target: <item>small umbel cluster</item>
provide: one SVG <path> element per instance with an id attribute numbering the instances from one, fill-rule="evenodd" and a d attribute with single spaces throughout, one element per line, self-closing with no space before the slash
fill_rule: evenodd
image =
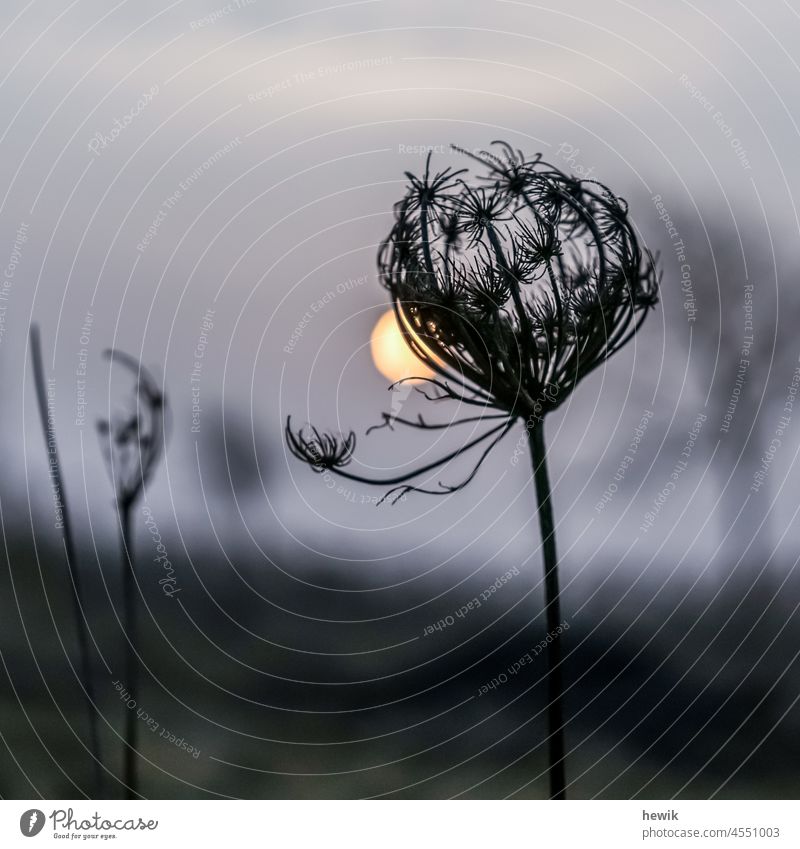
<path id="1" fill-rule="evenodd" d="M 110 419 L 97 421 L 97 429 L 104 458 L 114 487 L 117 502 L 121 509 L 129 509 L 147 485 L 157 465 L 164 446 L 166 399 L 155 379 L 136 359 L 118 350 L 104 351 L 106 357 L 127 369 L 137 379 L 130 410 L 117 413 Z"/>
<path id="2" fill-rule="evenodd" d="M 530 158 L 503 142 L 495 142 L 491 151 L 472 153 L 454 148 L 480 166 L 481 173 L 468 182 L 468 169 L 431 172 L 429 155 L 422 177 L 408 173 L 407 194 L 395 205 L 394 224 L 378 255 L 380 278 L 390 294 L 405 341 L 437 377 L 427 379 L 436 389 L 430 400 L 450 399 L 494 413 L 489 432 L 463 446 L 458 454 L 491 438 L 494 446 L 518 419 L 534 423 L 564 402 L 580 381 L 631 340 L 657 299 L 658 275 L 653 256 L 639 244 L 624 201 L 598 182 L 575 179 L 537 156 Z M 320 469 L 320 455 L 286 424 L 292 453 Z M 374 481 L 348 473 L 353 479 L 396 486 L 431 471 L 437 464 L 429 464 L 412 475 L 387 481 Z M 426 489 L 408 485 L 392 491 L 452 492 L 463 484 Z M 349 461 L 355 444 L 352 434 L 342 440 L 342 465 Z M 428 428 L 424 420 L 408 421 L 384 415 L 385 422 Z M 325 451 L 324 467 L 341 469 L 332 459 L 337 452 Z"/>

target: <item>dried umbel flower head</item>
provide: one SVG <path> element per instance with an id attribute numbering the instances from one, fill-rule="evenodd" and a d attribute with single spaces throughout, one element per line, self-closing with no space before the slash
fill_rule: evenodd
<path id="1" fill-rule="evenodd" d="M 395 207 L 395 223 L 378 256 L 381 278 L 392 297 L 407 342 L 427 366 L 471 395 L 514 416 L 543 415 L 563 403 L 580 380 L 628 342 L 657 300 L 657 274 L 652 256 L 640 246 L 623 201 L 597 182 L 577 180 L 537 157 L 528 159 L 505 143 L 496 143 L 497 151 L 466 155 L 483 167 L 474 184 L 466 181 L 466 171 L 430 173 L 430 156 L 423 177 L 410 176 L 406 195 Z"/>
<path id="2" fill-rule="evenodd" d="M 554 520 L 546 457 L 543 420 L 546 414 L 564 402 L 579 381 L 631 340 L 657 299 L 658 277 L 653 258 L 639 244 L 624 201 L 597 182 L 577 180 L 537 157 L 529 158 L 500 142 L 494 150 L 477 154 L 461 152 L 479 164 L 482 173 L 468 183 L 465 170 L 431 173 L 429 156 L 423 177 L 410 174 L 406 194 L 396 206 L 393 228 L 379 251 L 379 268 L 406 342 L 434 375 L 420 391 L 431 401 L 453 400 L 475 409 L 477 414 L 438 424 L 384 414 L 382 427 L 401 425 L 425 430 L 444 429 L 469 423 L 486 425 L 486 430 L 437 460 L 389 479 L 377 480 L 349 470 L 356 436 L 323 435 L 315 429 L 294 433 L 287 419 L 286 436 L 290 451 L 320 473 L 332 470 L 344 478 L 390 487 L 384 496 L 397 500 L 409 491 L 448 494 L 469 484 L 492 449 L 520 419 L 526 423 L 542 543 L 547 641 L 550 798 L 566 799 L 560 601 Z M 471 472 L 458 483 L 429 485 L 429 474 L 472 449 L 481 450 Z"/>
<path id="3" fill-rule="evenodd" d="M 393 227 L 380 249 L 378 260 L 381 282 L 389 290 L 406 343 L 437 377 L 421 378 L 430 388 L 424 397 L 436 401 L 451 399 L 481 409 L 481 414 L 441 425 L 385 414 L 382 427 L 400 424 L 421 429 L 435 429 L 463 423 L 488 422 L 490 429 L 434 463 L 390 479 L 378 480 L 343 470 L 355 450 L 355 436 L 323 436 L 315 429 L 294 434 L 288 421 L 286 435 L 292 453 L 318 471 L 334 469 L 345 478 L 392 487 L 386 494 L 395 499 L 410 491 L 450 493 L 470 482 L 492 448 L 519 419 L 527 422 L 529 430 L 566 400 L 579 381 L 627 343 L 657 302 L 658 276 L 653 256 L 639 244 L 624 201 L 598 182 L 575 179 L 536 156 L 528 158 L 504 142 L 494 142 L 494 149 L 476 154 L 453 148 L 480 167 L 477 176 L 468 182 L 468 169 L 432 172 L 430 155 L 422 177 L 408 173 L 406 194 L 395 206 Z M 484 447 L 471 473 L 459 483 L 428 488 L 412 483 L 476 446 Z"/>
<path id="4" fill-rule="evenodd" d="M 355 446 L 355 434 L 351 433 L 348 437 L 339 437 L 326 433 L 321 433 L 314 427 L 310 427 L 308 433 L 302 428 L 296 435 L 291 428 L 291 417 L 287 419 L 286 435 L 288 447 L 293 455 L 306 463 L 315 471 L 319 473 L 344 467 L 349 463 Z"/>
<path id="5" fill-rule="evenodd" d="M 121 508 L 126 508 L 133 504 L 141 491 L 146 487 L 159 461 L 165 438 L 165 423 L 166 399 L 154 378 L 135 358 L 117 350 L 107 350 L 104 355 L 113 363 L 121 365 L 134 375 L 136 382 L 130 409 L 115 413 L 110 420 L 102 420 L 96 423 L 101 446 L 115 491 L 117 502 Z"/>

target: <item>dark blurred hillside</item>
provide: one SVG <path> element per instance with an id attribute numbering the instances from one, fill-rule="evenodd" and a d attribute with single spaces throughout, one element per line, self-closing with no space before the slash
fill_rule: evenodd
<path id="1" fill-rule="evenodd" d="M 540 642 L 543 630 L 538 569 L 515 575 L 478 608 L 461 618 L 452 615 L 504 572 L 448 588 L 440 578 L 386 591 L 352 591 L 345 573 L 305 554 L 305 584 L 284 575 L 280 562 L 231 566 L 209 553 L 190 562 L 175 556 L 182 592 L 169 600 L 159 589 L 143 552 L 139 562 L 140 585 L 151 615 L 142 630 L 141 655 L 149 671 L 139 704 L 162 726 L 201 752 L 198 758 L 143 730 L 142 791 L 150 797 L 202 796 L 343 798 L 356 796 L 445 797 L 544 797 L 543 654 L 487 693 L 485 687 Z M 794 708 L 800 677 L 796 656 L 800 640 L 796 609 L 800 583 L 793 574 L 781 585 L 771 571 L 750 583 L 760 564 L 754 563 L 726 585 L 675 578 L 657 592 L 616 581 L 571 587 L 563 599 L 570 627 L 566 633 L 571 791 L 573 797 L 792 797 L 800 791 L 796 766 L 800 752 L 800 718 Z M 90 791 L 90 765 L 85 751 L 86 721 L 66 655 L 75 663 L 68 590 L 56 548 L 40 549 L 41 570 L 20 537 L 2 579 L 2 796 L 76 797 Z M 108 596 L 120 603 L 114 551 L 102 552 L 102 570 L 85 563 L 94 633 L 110 671 L 96 661 L 96 688 L 105 723 L 103 741 L 111 769 L 119 771 L 122 706 L 113 684 L 121 667 L 120 634 Z M 450 615 L 454 623 L 424 636 L 427 628 Z"/>

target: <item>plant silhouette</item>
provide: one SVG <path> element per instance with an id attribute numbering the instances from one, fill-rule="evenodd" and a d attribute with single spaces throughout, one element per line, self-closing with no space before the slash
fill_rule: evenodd
<path id="1" fill-rule="evenodd" d="M 481 169 L 469 182 L 467 169 L 432 172 L 430 154 L 422 177 L 409 173 L 406 194 L 395 206 L 395 223 L 377 255 L 381 281 L 389 292 L 405 341 L 436 377 L 411 379 L 423 381 L 422 394 L 432 402 L 453 401 L 474 413 L 442 424 L 384 414 L 381 427 L 405 426 L 426 431 L 486 422 L 486 430 L 435 461 L 390 478 L 378 479 L 350 470 L 357 438 L 320 432 L 316 427 L 294 429 L 288 417 L 284 434 L 291 453 L 319 473 L 331 471 L 351 480 L 388 487 L 383 499 L 396 501 L 411 492 L 446 494 L 460 490 L 473 480 L 493 449 L 518 422 L 524 424 L 531 458 L 543 549 L 547 631 L 549 756 L 550 798 L 566 799 L 558 564 L 544 432 L 544 416 L 564 403 L 578 383 L 631 340 L 657 301 L 659 277 L 655 258 L 639 244 L 624 201 L 598 182 L 576 179 L 536 156 L 530 158 L 503 142 L 493 142 L 493 149 L 475 154 L 454 148 Z M 471 472 L 455 483 L 430 482 L 431 474 L 467 453 L 475 457 Z"/>
<path id="2" fill-rule="evenodd" d="M 62 473 L 56 438 L 54 416 L 48 408 L 48 395 L 41 346 L 40 330 L 34 323 L 30 328 L 29 337 L 37 402 L 50 467 L 51 483 L 61 503 L 61 520 L 60 525 L 67 568 L 70 580 L 79 651 L 79 680 L 85 696 L 89 723 L 89 748 L 93 761 L 93 770 L 96 798 L 104 795 L 104 767 L 99 728 L 98 717 L 99 709 L 97 705 L 90 645 L 94 640 L 87 617 L 88 612 L 80 569 L 78 563 L 70 511 Z"/>
<path id="3" fill-rule="evenodd" d="M 143 495 L 159 461 L 166 438 L 165 422 L 166 398 L 153 377 L 136 359 L 113 348 L 104 353 L 113 365 L 117 362 L 134 375 L 136 382 L 130 409 L 118 413 L 109 420 L 102 420 L 97 423 L 98 434 L 114 490 L 119 529 L 123 579 L 123 627 L 126 636 L 125 655 L 125 686 L 134 699 L 140 700 L 137 607 L 137 599 L 140 592 L 135 573 L 131 524 L 132 510 L 139 497 Z M 123 778 L 127 799 L 137 798 L 139 794 L 136 770 L 137 740 L 137 715 L 134 709 L 127 707 L 125 721 L 125 744 Z"/>

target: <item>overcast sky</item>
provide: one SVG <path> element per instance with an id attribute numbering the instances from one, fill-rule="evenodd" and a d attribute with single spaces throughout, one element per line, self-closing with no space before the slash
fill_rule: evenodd
<path id="1" fill-rule="evenodd" d="M 616 559 L 636 543 L 641 562 L 663 550 L 705 564 L 724 535 L 730 514 L 710 516 L 731 462 L 715 419 L 663 519 L 644 536 L 637 530 L 700 411 L 731 396 L 734 374 L 716 368 L 718 315 L 741 317 L 744 285 L 753 282 L 766 373 L 778 388 L 788 385 L 797 356 L 790 333 L 773 346 L 779 291 L 790 284 L 799 225 L 793 190 L 800 182 L 798 91 L 800 12 L 797 2 L 488 2 L 386 0 L 333 4 L 305 2 L 72 2 L 5 3 L 0 43 L 0 212 L 7 282 L 1 352 L 10 479 L 24 487 L 27 467 L 35 502 L 47 503 L 41 486 L 44 464 L 24 359 L 29 320 L 39 321 L 56 384 L 60 435 L 73 479 L 86 481 L 86 503 L 106 506 L 109 497 L 91 423 L 110 403 L 103 349 L 114 345 L 142 358 L 166 383 L 174 415 L 170 451 L 150 496 L 168 522 L 196 523 L 208 506 L 219 526 L 245 527 L 257 538 L 287 533 L 314 547 L 346 547 L 356 527 L 360 557 L 395 557 L 419 545 L 458 552 L 453 543 L 492 552 L 500 527 L 514 557 L 528 550 L 533 498 L 526 469 L 511 467 L 512 437 L 474 491 L 436 502 L 422 498 L 390 510 L 349 503 L 284 455 L 279 430 L 286 413 L 361 432 L 390 404 L 385 381 L 371 364 L 367 339 L 387 300 L 375 277 L 375 255 L 408 171 L 424 167 L 420 150 L 433 146 L 442 165 L 453 163 L 448 143 L 479 148 L 498 138 L 606 183 L 629 200 L 636 224 L 663 261 L 664 301 L 629 351 L 591 378 L 549 426 L 565 549 L 579 562 L 600 551 Z M 201 497 L 196 460 L 225 469 L 216 434 L 223 411 L 233 442 L 264 446 L 264 478 L 239 501 Z M 601 514 L 594 510 L 644 413 L 655 410 L 647 441 L 621 495 Z M 675 220 L 693 270 L 692 291 L 704 321 L 688 322 L 674 240 L 658 217 L 666 210 Z M 755 515 L 763 518 L 781 487 L 792 488 L 798 437 L 789 433 Z M 369 463 L 393 462 L 409 443 L 377 436 L 362 445 Z M 773 409 L 747 447 L 753 469 L 771 439 Z M 87 361 L 87 420 L 76 425 L 76 368 Z M 200 341 L 200 431 L 193 431 L 191 381 Z M 769 522 L 773 540 L 787 529 L 794 511 L 777 506 Z M 304 315 L 329 292 L 335 292 L 289 345 Z"/>

